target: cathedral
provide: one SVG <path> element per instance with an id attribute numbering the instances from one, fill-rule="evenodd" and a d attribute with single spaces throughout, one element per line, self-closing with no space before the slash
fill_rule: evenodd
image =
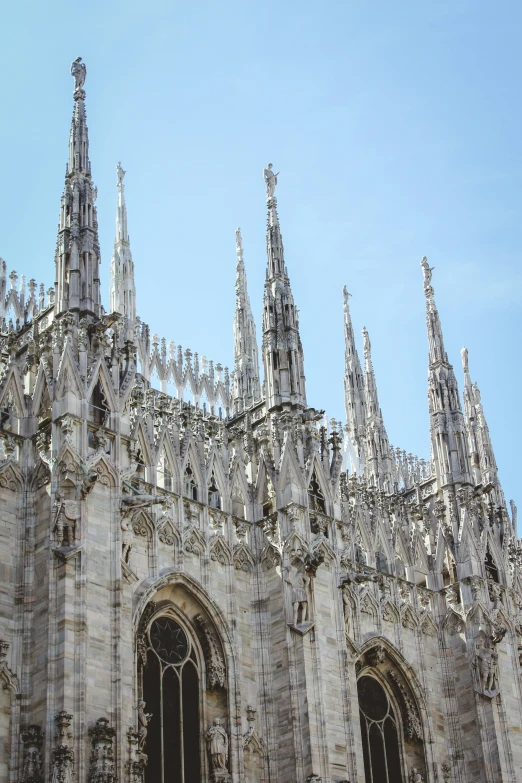
<path id="1" fill-rule="evenodd" d="M 60 204 L 53 287 L 46 288 L 0 265 L 0 783 L 515 783 L 522 780 L 522 546 L 516 535 L 516 507 L 504 499 L 481 397 L 463 348 L 461 389 L 447 353 L 428 260 L 422 258 L 418 294 L 425 297 L 428 346 L 428 397 L 431 451 L 427 460 L 390 445 L 380 407 L 368 333 L 363 329 L 364 355 L 358 356 L 346 288 L 344 302 L 346 423 L 340 423 L 307 405 L 304 354 L 283 246 L 276 199 L 277 176 L 269 164 L 264 171 L 267 217 L 267 265 L 259 348 L 249 299 L 241 234 L 236 230 L 237 271 L 233 371 L 155 334 L 138 316 L 122 166 L 117 164 L 116 232 L 110 267 L 109 307 L 102 306 L 96 196 L 89 156 L 84 64 L 79 57 L 71 66 L 74 86 L 68 161 Z"/>

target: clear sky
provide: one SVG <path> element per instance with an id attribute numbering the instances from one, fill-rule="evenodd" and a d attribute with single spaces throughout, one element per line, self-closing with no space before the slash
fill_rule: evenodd
<path id="1" fill-rule="evenodd" d="M 0 253 L 10 268 L 50 285 L 54 280 L 54 249 L 73 101 L 70 62 L 81 55 L 87 66 L 87 108 L 93 178 L 97 185 L 104 302 L 108 306 L 109 265 L 114 232 L 117 160 L 127 169 L 126 189 L 139 312 L 155 333 L 231 367 L 236 227 L 242 228 L 250 295 L 259 333 L 265 265 L 265 199 L 262 169 L 270 160 L 281 173 L 277 193 L 286 259 L 301 325 L 309 403 L 344 421 L 342 285 L 350 289 L 354 329 L 369 328 L 383 417 L 392 443 L 421 456 L 429 456 L 427 397 L 427 346 L 420 258 L 428 255 L 448 353 L 462 388 L 460 347 L 469 347 L 471 375 L 479 384 L 506 495 L 522 503 L 519 485 L 521 351 L 521 323 L 522 111 L 520 102 L 522 5 L 518 1 L 444 0 L 371 0 L 179 2 L 175 0 L 92 0 L 88 3 L 22 1 L 3 6 L 0 57 Z"/>

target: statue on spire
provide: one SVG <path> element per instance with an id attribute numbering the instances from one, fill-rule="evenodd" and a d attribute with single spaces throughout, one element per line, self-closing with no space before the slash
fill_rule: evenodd
<path id="1" fill-rule="evenodd" d="M 236 250 L 238 258 L 242 260 L 243 256 L 243 249 L 242 242 L 241 229 L 238 227 L 235 232 L 236 240 Z"/>
<path id="2" fill-rule="evenodd" d="M 78 57 L 71 65 L 71 74 L 75 80 L 75 87 L 74 92 L 76 93 L 82 90 L 86 77 L 86 65 L 82 62 L 82 58 Z"/>
<path id="3" fill-rule="evenodd" d="M 273 165 L 272 163 L 269 163 L 267 167 L 263 170 L 263 174 L 266 186 L 267 200 L 274 197 L 275 188 L 277 184 L 277 178 L 280 172 L 276 174 L 272 171 Z"/>
<path id="4" fill-rule="evenodd" d="M 424 288 L 427 292 L 431 285 L 432 272 L 435 267 L 430 267 L 427 260 L 427 257 L 424 256 L 421 261 L 421 265 L 423 269 L 424 281 Z"/>
<path id="5" fill-rule="evenodd" d="M 124 177 L 126 173 L 122 168 L 121 166 L 121 162 L 118 162 L 117 167 L 117 181 L 118 187 L 122 187 Z"/>
<path id="6" fill-rule="evenodd" d="M 463 369 L 465 373 L 469 373 L 469 367 L 468 350 L 465 346 L 461 350 L 461 356 Z"/>

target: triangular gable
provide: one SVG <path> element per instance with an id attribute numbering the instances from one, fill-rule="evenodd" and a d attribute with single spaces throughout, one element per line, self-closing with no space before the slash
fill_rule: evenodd
<path id="1" fill-rule="evenodd" d="M 17 370 L 13 365 L 9 371 L 5 380 L 4 380 L 0 394 L 0 407 L 3 407 L 8 398 L 11 397 L 15 408 L 15 414 L 20 418 L 24 418 L 26 414 L 26 405 L 25 405 L 23 388 Z"/>
<path id="2" fill-rule="evenodd" d="M 109 408 L 112 412 L 116 412 L 119 407 L 119 403 L 114 392 L 111 378 L 105 362 L 100 356 L 90 378 L 86 394 L 86 398 L 90 400 L 97 382 L 99 381 L 105 396 Z"/>
<path id="3" fill-rule="evenodd" d="M 55 398 L 62 399 L 69 390 L 79 399 L 84 399 L 85 387 L 79 372 L 76 361 L 72 353 L 71 346 L 67 343 L 60 360 L 55 387 Z"/>

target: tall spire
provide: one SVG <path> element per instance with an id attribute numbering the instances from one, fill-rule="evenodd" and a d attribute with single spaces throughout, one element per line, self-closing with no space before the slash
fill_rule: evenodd
<path id="1" fill-rule="evenodd" d="M 345 403 L 347 424 L 346 429 L 352 472 L 361 475 L 365 472 L 366 461 L 366 420 L 364 382 L 360 361 L 356 348 L 349 306 L 349 295 L 345 285 L 343 289 L 344 303 L 345 368 L 344 375 Z"/>
<path id="2" fill-rule="evenodd" d="M 463 393 L 469 452 L 474 483 L 486 485 L 493 483 L 499 493 L 499 502 L 503 499 L 498 479 L 498 471 L 488 426 L 484 415 L 480 392 L 477 383 L 472 383 L 469 371 L 468 350 L 463 346 L 461 353 L 464 376 L 464 389 Z"/>
<path id="3" fill-rule="evenodd" d="M 442 329 L 431 283 L 433 268 L 429 267 L 426 257 L 421 260 L 424 277 L 424 291 L 426 299 L 426 314 L 429 348 L 428 392 L 432 449 L 437 476 L 441 485 L 471 483 L 466 444 L 466 430 L 458 390 L 458 385 L 452 366 L 449 362 L 444 346 Z"/>
<path id="4" fill-rule="evenodd" d="M 261 398 L 258 350 L 255 325 L 248 294 L 245 266 L 244 265 L 242 240 L 240 227 L 236 231 L 236 248 L 237 256 L 236 279 L 236 308 L 234 322 L 234 354 L 235 366 L 233 384 L 233 403 L 235 416 L 250 407 L 253 403 Z"/>
<path id="5" fill-rule="evenodd" d="M 371 356 L 371 345 L 368 332 L 364 326 L 362 332 L 363 338 L 365 367 L 364 384 L 366 419 L 366 476 L 372 484 L 389 492 L 393 491 L 391 471 L 392 467 L 392 458 L 390 446 L 379 403 L 375 376 Z"/>
<path id="6" fill-rule="evenodd" d="M 86 66 L 79 57 L 71 66 L 71 73 L 75 81 L 74 98 L 74 108 L 69 141 L 69 160 L 66 170 L 65 184 L 61 204 L 55 262 L 56 266 L 56 312 L 74 309 L 100 316 L 101 310 L 99 269 L 100 257 L 97 217 L 95 203 L 97 191 L 92 182 L 89 155 L 88 131 L 86 121 L 84 84 L 86 75 Z"/>
<path id="7" fill-rule="evenodd" d="M 116 232 L 110 270 L 110 312 L 120 312 L 126 319 L 129 329 L 132 329 L 136 318 L 136 294 L 134 278 L 134 265 L 131 252 L 127 224 L 127 210 L 126 206 L 123 180 L 126 173 L 118 162 L 117 167 L 117 183 L 118 195 L 116 217 Z"/>
<path id="8" fill-rule="evenodd" d="M 270 163 L 264 170 L 264 177 L 266 185 L 268 215 L 267 226 L 267 272 L 265 284 L 263 316 L 263 359 L 265 375 L 265 393 L 268 410 L 288 405 L 306 408 L 306 400 L 303 351 L 299 332 L 298 313 L 294 303 L 289 280 L 284 260 L 284 251 L 277 212 L 277 201 L 274 195 L 277 178 Z"/>

